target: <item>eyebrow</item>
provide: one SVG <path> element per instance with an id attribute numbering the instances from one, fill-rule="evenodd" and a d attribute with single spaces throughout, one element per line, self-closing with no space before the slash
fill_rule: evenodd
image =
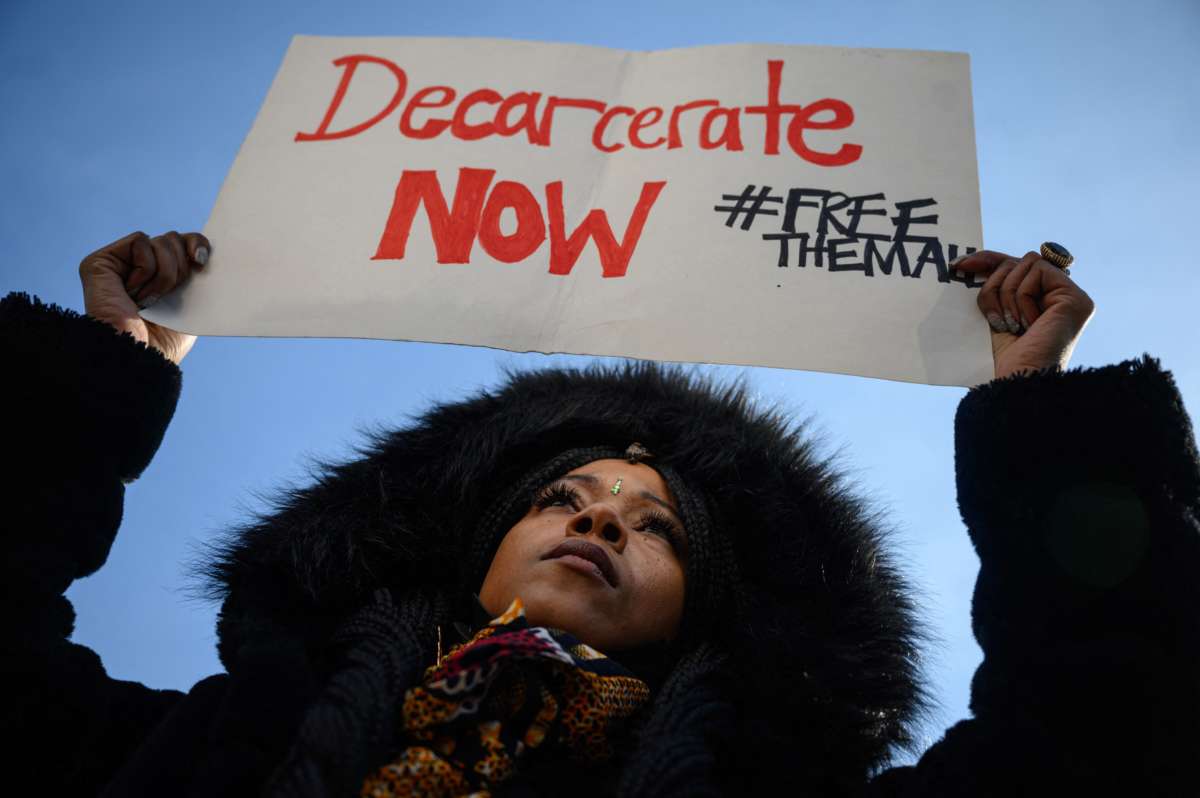
<path id="1" fill-rule="evenodd" d="M 660 497 L 649 491 L 644 490 L 636 494 L 640 497 L 659 505 L 669 511 L 682 524 L 682 520 L 677 510 L 670 504 Z M 564 479 L 584 483 L 594 488 L 598 489 L 602 487 L 600 478 L 592 474 L 569 474 L 563 477 Z"/>
<path id="2" fill-rule="evenodd" d="M 682 522 L 677 510 L 663 499 L 648 491 L 641 491 L 638 495 L 643 498 L 647 499 L 661 506 L 670 512 L 679 520 Z"/>

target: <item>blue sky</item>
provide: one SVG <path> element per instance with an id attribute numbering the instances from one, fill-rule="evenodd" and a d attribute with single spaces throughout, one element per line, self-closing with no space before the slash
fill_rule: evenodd
<path id="1" fill-rule="evenodd" d="M 1078 257 L 1074 275 L 1095 299 L 1098 311 L 1075 354 L 1074 365 L 1098 366 L 1150 352 L 1172 369 L 1190 409 L 1200 408 L 1200 372 L 1195 321 L 1200 285 L 1192 236 L 1200 111 L 1200 7 L 1194 0 L 1118 2 L 702 2 L 321 2 L 119 2 L 7 2 L 0 5 L 0 98 L 7 113 L 0 129 L 0 162 L 6 190 L 0 198 L 0 291 L 25 290 L 70 307 L 82 308 L 76 268 L 82 256 L 132 230 L 200 229 L 293 34 L 489 36 L 653 49 L 736 41 L 965 51 L 971 55 L 985 246 L 1020 253 L 1049 238 L 1066 243 Z M 185 391 L 155 464 L 128 490 L 125 523 L 105 569 L 70 589 L 79 617 L 75 639 L 96 649 L 113 676 L 181 690 L 219 668 L 213 646 L 214 607 L 188 598 L 186 563 L 201 543 L 236 521 L 288 480 L 303 480 L 305 458 L 348 456 L 361 428 L 400 423 L 435 399 L 451 399 L 499 381 L 501 369 L 587 360 L 425 344 L 344 340 L 205 339 L 185 361 Z M 941 642 L 928 652 L 928 671 L 942 706 L 928 740 L 967 712 L 968 681 L 980 658 L 969 629 L 970 596 L 978 566 L 955 507 L 951 422 L 962 390 L 784 370 L 717 368 L 720 375 L 744 375 L 758 396 L 808 418 L 861 489 L 887 510 L 903 565 L 924 596 L 923 609 Z M 1050 428 L 1031 430 L 1026 446 L 1036 447 L 1054 438 Z"/>

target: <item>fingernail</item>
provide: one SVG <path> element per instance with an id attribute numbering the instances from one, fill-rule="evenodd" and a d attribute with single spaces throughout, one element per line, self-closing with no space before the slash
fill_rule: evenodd
<path id="1" fill-rule="evenodd" d="M 195 255 L 195 261 L 202 266 L 206 265 L 209 255 L 208 249 L 202 246 L 197 248 Z"/>
<path id="2" fill-rule="evenodd" d="M 139 308 L 146 309 L 155 304 L 160 298 L 158 295 L 151 294 L 143 298 L 138 304 Z"/>
<path id="3" fill-rule="evenodd" d="M 964 254 L 960 255 L 949 261 L 948 266 L 950 267 L 954 267 L 964 260 L 968 255 Z"/>
<path id="4" fill-rule="evenodd" d="M 1028 329 L 1029 325 L 1025 317 L 1021 313 L 1020 318 L 1020 324 L 1023 329 Z"/>
<path id="5" fill-rule="evenodd" d="M 1020 328 L 1018 323 L 1010 313 L 1006 312 L 1005 315 L 1005 320 L 1008 332 L 1015 334 L 1019 333 Z"/>
<path id="6" fill-rule="evenodd" d="M 990 326 L 995 332 L 1004 332 L 1008 330 L 1004 322 L 999 315 L 993 313 L 987 315 L 987 319 Z"/>

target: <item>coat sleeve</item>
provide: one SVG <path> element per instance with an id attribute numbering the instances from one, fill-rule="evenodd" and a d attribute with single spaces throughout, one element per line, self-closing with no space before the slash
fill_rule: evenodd
<path id="1" fill-rule="evenodd" d="M 106 559 L 121 519 L 124 486 L 142 471 L 158 447 L 177 400 L 181 382 L 178 368 L 154 351 L 94 319 L 41 302 L 19 293 L 0 299 L 0 369 L 4 375 L 0 411 L 7 474 L 0 482 L 6 522 L 0 530 L 0 622 L 4 626 L 0 665 L 9 692 L 1 716 L 10 757 L 41 782 L 95 792 L 182 694 L 109 678 L 95 652 L 70 642 L 75 614 L 64 593 L 73 580 L 95 572 Z"/>
<path id="2" fill-rule="evenodd" d="M 1200 754 L 1200 485 L 1193 431 L 1172 378 L 1151 358 L 1104 368 L 1008 378 L 973 389 L 960 405 L 956 421 L 956 464 L 960 509 L 981 564 L 972 607 L 972 628 L 985 657 L 970 687 L 972 718 L 957 723 L 913 766 L 886 771 L 872 784 L 878 796 L 1005 795 L 1101 795 L 1178 796 L 1195 794 L 1193 766 Z"/>

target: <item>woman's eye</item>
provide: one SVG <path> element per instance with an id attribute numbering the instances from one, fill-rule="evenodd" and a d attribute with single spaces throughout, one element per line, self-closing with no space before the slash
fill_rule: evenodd
<path id="1" fill-rule="evenodd" d="M 579 493 L 569 486 L 561 484 L 553 484 L 541 490 L 535 500 L 534 505 L 540 509 L 559 506 L 569 507 L 573 509 L 578 506 L 579 498 Z"/>
<path id="2" fill-rule="evenodd" d="M 654 512 L 648 515 L 639 523 L 638 527 L 640 531 L 662 537 L 674 548 L 678 549 L 682 543 L 682 534 L 675 523 L 662 514 Z"/>

